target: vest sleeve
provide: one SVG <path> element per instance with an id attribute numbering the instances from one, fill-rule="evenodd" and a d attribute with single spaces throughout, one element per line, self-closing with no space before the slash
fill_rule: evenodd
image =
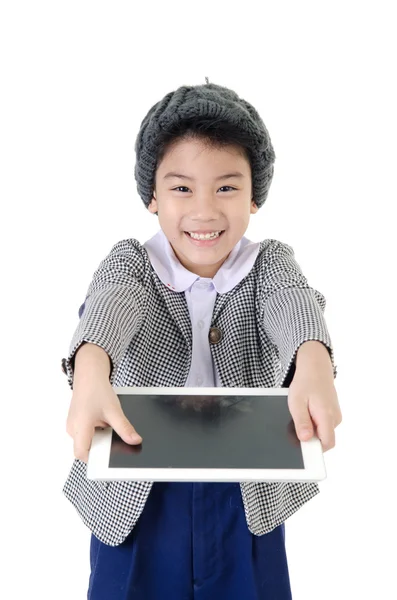
<path id="1" fill-rule="evenodd" d="M 309 340 L 316 340 L 322 342 L 328 349 L 335 379 L 337 371 L 334 361 L 334 351 L 324 316 L 326 301 L 325 297 L 317 290 L 309 286 L 308 282 L 295 258 L 292 246 L 272 239 L 272 244 L 268 249 L 266 258 L 263 262 L 263 273 L 261 295 L 261 320 L 268 337 L 277 349 L 281 364 L 281 387 L 289 387 L 295 372 L 295 358 L 300 345 Z"/>
<path id="2" fill-rule="evenodd" d="M 110 383 L 114 381 L 118 365 L 128 346 L 141 327 L 146 310 L 145 265 L 139 243 L 135 239 L 121 241 L 115 244 L 108 255 L 100 264 L 94 273 L 83 304 L 79 308 L 79 322 L 71 340 L 68 357 L 62 360 L 62 369 L 67 377 L 69 386 L 73 391 L 74 361 L 75 355 L 80 346 L 87 342 L 98 345 L 106 351 L 111 362 Z"/>

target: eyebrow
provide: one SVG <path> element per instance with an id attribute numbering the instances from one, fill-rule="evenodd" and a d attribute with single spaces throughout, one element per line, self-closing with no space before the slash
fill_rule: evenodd
<path id="1" fill-rule="evenodd" d="M 163 178 L 163 179 L 174 178 L 184 179 L 186 180 L 195 181 L 195 179 L 186 175 L 181 174 L 174 172 L 168 172 Z M 243 174 L 237 171 L 235 172 L 234 172 L 222 175 L 215 178 L 215 181 L 226 179 L 235 178 L 243 178 L 244 176 Z"/>

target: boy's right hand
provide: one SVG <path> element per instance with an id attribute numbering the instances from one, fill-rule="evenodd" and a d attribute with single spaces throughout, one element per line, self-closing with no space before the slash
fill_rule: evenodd
<path id="1" fill-rule="evenodd" d="M 118 397 L 109 381 L 101 378 L 93 378 L 90 382 L 73 390 L 73 394 L 68 414 L 66 428 L 67 432 L 74 440 L 74 456 L 82 461 L 87 462 L 95 427 L 102 427 L 111 426 L 124 441 L 129 444 L 138 444 L 142 443 L 142 438 L 136 431 L 123 412 Z"/>

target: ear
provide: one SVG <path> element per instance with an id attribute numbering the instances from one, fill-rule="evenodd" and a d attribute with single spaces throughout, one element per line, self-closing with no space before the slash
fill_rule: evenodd
<path id="1" fill-rule="evenodd" d="M 157 203 L 157 201 L 154 195 L 148 207 L 148 209 L 151 213 L 155 214 L 158 210 Z"/>
<path id="2" fill-rule="evenodd" d="M 251 205 L 250 214 L 254 214 L 258 212 L 259 208 L 258 207 L 255 203 L 254 200 L 252 200 Z"/>

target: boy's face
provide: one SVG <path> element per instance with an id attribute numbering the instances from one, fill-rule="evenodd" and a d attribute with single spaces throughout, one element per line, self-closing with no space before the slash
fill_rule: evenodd
<path id="1" fill-rule="evenodd" d="M 252 199 L 252 184 L 250 164 L 239 148 L 232 146 L 223 149 L 209 147 L 202 140 L 178 140 L 169 150 L 156 170 L 154 194 L 148 210 L 153 213 L 157 212 L 160 226 L 170 243 L 176 256 L 185 268 L 201 277 L 213 278 L 216 273 L 238 241 L 242 238 L 248 226 L 250 215 L 259 210 Z M 224 231 L 218 238 L 203 241 L 192 239 L 187 232 L 200 232 L 207 233 Z M 217 178 L 234 172 L 242 173 L 240 177 Z M 180 178 L 175 175 L 166 177 L 172 172 L 186 177 Z"/>

